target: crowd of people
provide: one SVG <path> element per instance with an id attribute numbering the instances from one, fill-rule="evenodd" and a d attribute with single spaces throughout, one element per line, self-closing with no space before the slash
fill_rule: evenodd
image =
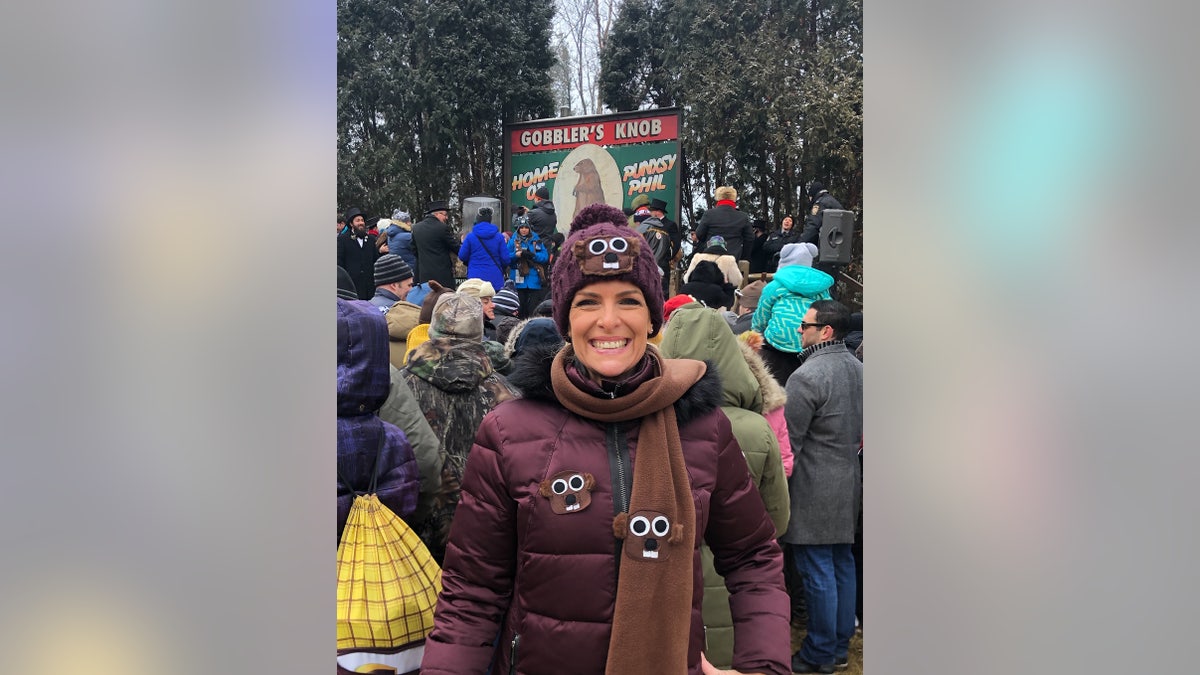
<path id="1" fill-rule="evenodd" d="M 338 541 L 352 500 L 371 484 L 382 503 L 411 526 L 443 571 L 433 627 L 420 649 L 420 673 L 832 673 L 847 666 L 851 638 L 861 623 L 862 317 L 832 297 L 833 276 L 815 267 L 820 211 L 835 203 L 819 183 L 808 186 L 813 203 L 802 230 L 786 217 L 776 233 L 738 211 L 736 189 L 722 186 L 692 234 L 698 244 L 676 295 L 670 296 L 669 270 L 680 263 L 682 234 L 659 200 L 636 200 L 628 211 L 594 203 L 560 225 L 544 187 L 529 211 L 514 209 L 506 232 L 487 206 L 455 237 L 446 201 L 430 202 L 418 222 L 404 209 L 370 225 L 361 210 L 349 209 L 338 223 Z M 791 625 L 807 630 L 799 651 L 791 651 Z M 386 667 L 390 655 L 371 655 Z"/>

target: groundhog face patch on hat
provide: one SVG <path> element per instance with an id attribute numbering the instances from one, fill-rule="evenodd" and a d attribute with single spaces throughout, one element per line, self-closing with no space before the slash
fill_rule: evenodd
<path id="1" fill-rule="evenodd" d="M 633 271 L 640 249 L 640 237 L 631 237 L 607 235 L 602 235 L 578 241 L 573 245 L 573 253 L 583 274 L 589 276 L 609 276 L 629 273 Z"/>

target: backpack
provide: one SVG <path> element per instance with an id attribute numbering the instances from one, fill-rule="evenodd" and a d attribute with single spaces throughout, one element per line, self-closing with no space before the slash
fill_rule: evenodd
<path id="1" fill-rule="evenodd" d="M 673 244 L 667 231 L 660 225 L 650 224 L 643 235 L 650 247 L 657 265 L 664 270 L 668 270 L 673 256 Z"/>
<path id="2" fill-rule="evenodd" d="M 365 493 L 356 493 L 337 551 L 337 614 L 338 672 L 375 672 L 360 670 L 365 666 L 375 665 L 395 668 L 394 673 L 416 672 L 423 656 L 425 638 L 433 628 L 434 610 L 441 587 L 441 569 L 417 535 L 403 520 L 380 502 L 375 492 L 379 466 L 377 456 L 370 487 Z M 351 485 L 342 477 L 343 484 Z"/>

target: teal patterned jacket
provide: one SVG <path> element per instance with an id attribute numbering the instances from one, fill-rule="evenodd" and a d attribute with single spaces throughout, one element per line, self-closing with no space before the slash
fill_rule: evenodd
<path id="1" fill-rule="evenodd" d="M 752 330 L 759 332 L 770 345 L 778 350 L 791 353 L 799 353 L 802 349 L 799 327 L 810 305 L 817 300 L 832 299 L 829 291 L 834 281 L 830 275 L 814 268 L 794 264 L 778 270 L 771 282 L 764 287 L 751 324 Z"/>

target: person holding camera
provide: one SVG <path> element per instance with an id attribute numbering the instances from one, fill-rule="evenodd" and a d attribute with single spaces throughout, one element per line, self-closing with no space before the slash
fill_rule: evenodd
<path id="1" fill-rule="evenodd" d="M 508 250 L 511 261 L 508 274 L 516 289 L 519 300 L 518 316 L 523 319 L 532 316 L 535 309 L 545 296 L 545 291 L 542 287 L 549 255 L 547 248 L 530 224 L 528 216 L 521 215 L 514 217 L 514 233 L 509 239 Z"/>

